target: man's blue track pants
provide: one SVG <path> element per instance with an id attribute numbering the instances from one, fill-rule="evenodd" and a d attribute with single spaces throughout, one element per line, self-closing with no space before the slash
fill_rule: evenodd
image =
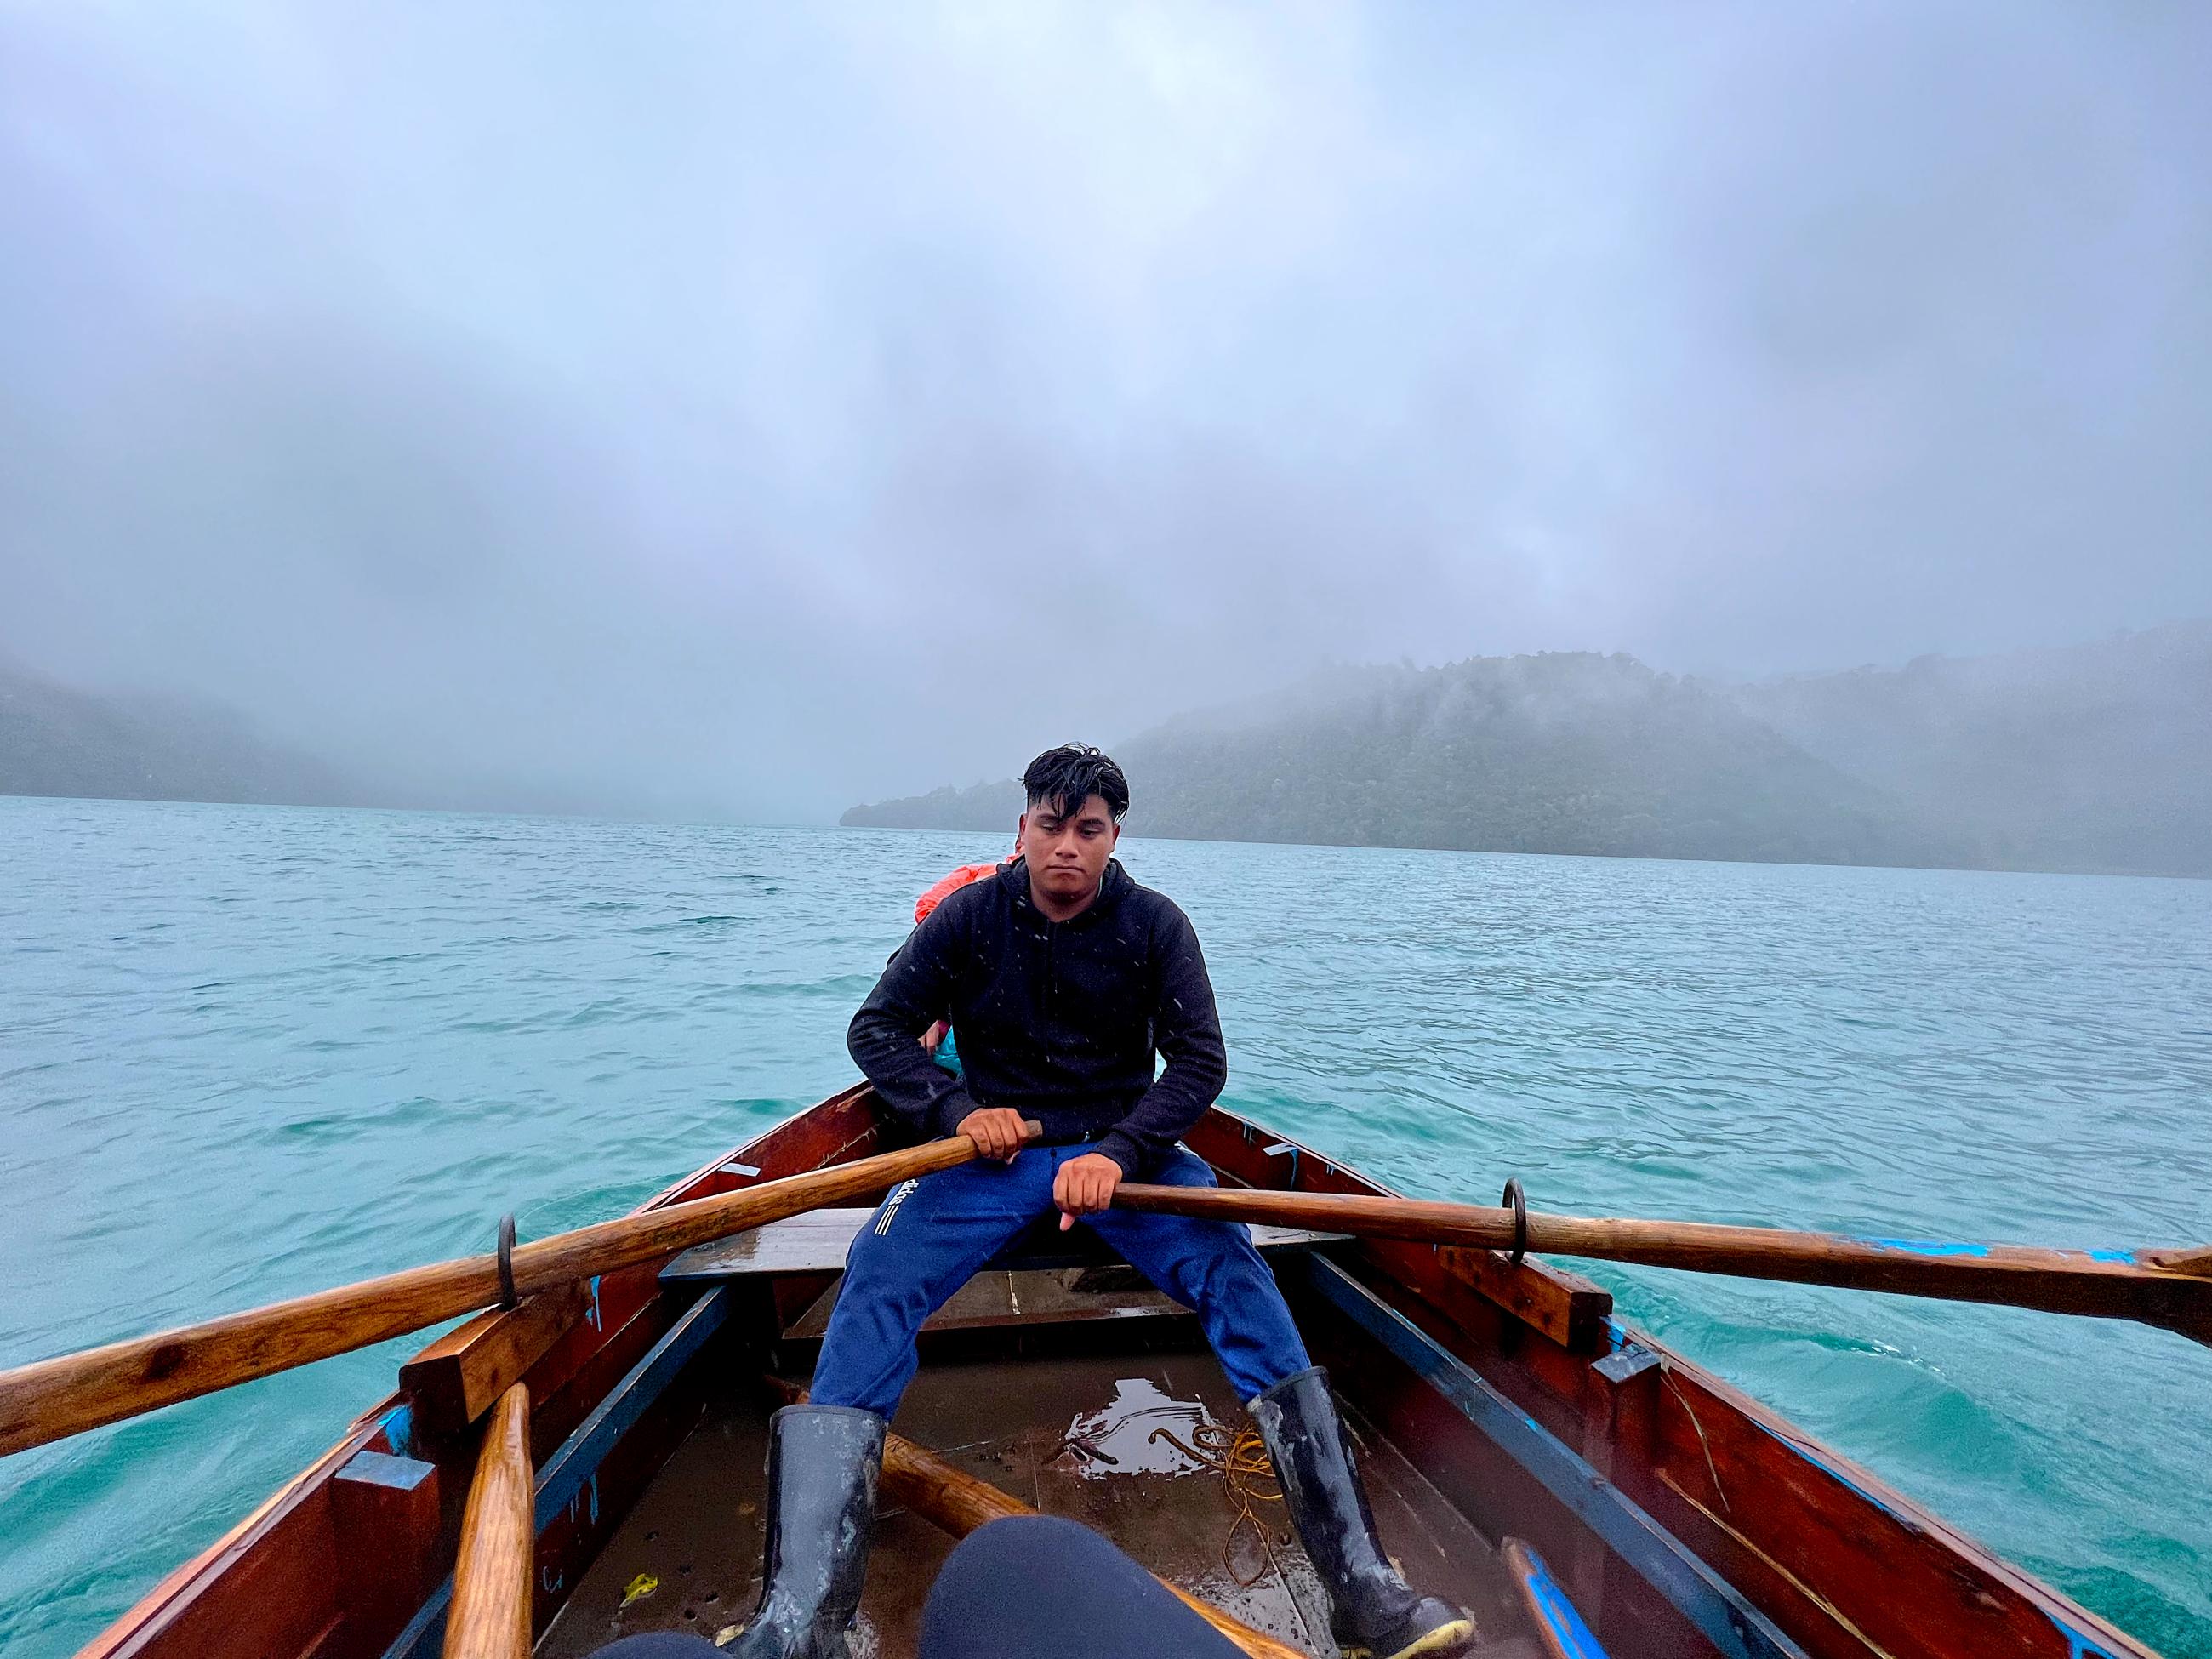
<path id="1" fill-rule="evenodd" d="M 995 1254 L 1042 1217 L 1053 1212 L 1052 1189 L 1060 1164 L 1095 1149 L 1077 1146 L 1024 1148 L 1010 1164 L 981 1160 L 904 1182 L 890 1192 L 855 1238 L 813 1378 L 811 1397 L 820 1404 L 862 1407 L 890 1419 L 917 1366 L 915 1338 L 923 1322 Z M 1161 1291 L 1195 1312 L 1238 1399 L 1246 1401 L 1311 1364 L 1274 1279 L 1240 1224 L 1109 1209 L 1081 1220 Z M 1200 1158 L 1177 1146 L 1150 1179 L 1162 1185 L 1212 1186 L 1213 1173 Z"/>

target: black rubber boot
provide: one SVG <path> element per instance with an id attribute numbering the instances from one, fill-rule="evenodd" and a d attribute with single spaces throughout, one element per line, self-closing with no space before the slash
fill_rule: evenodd
<path id="1" fill-rule="evenodd" d="M 1475 1626 L 1465 1613 L 1438 1598 L 1418 1595 L 1400 1577 L 1377 1539 L 1370 1510 L 1322 1368 L 1312 1366 L 1256 1395 L 1248 1407 L 1267 1446 L 1296 1531 L 1330 1596 L 1332 1632 L 1345 1659 L 1407 1659 L 1462 1654 L 1475 1641 Z"/>
<path id="2" fill-rule="evenodd" d="M 884 1419 L 863 1409 L 807 1404 L 781 1408 L 770 1419 L 764 1578 L 762 1601 L 725 1652 L 748 1659 L 848 1659 L 848 1635 L 859 1606 L 865 1577 L 886 1425 Z"/>

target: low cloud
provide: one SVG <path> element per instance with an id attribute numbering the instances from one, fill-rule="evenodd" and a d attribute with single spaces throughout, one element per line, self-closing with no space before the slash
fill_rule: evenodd
<path id="1" fill-rule="evenodd" d="M 1392 8 L 857 7 L 802 13 L 471 8 L 415 16 L 165 4 L 10 12 L 0 33 L 0 647 L 68 679 L 212 696 L 336 761 L 443 788 L 493 781 L 591 805 L 793 819 L 957 777 L 1001 776 L 1048 741 L 1121 736 L 1178 709 L 1294 680 L 1319 663 L 1571 647 L 1631 650 L 1667 668 L 1741 675 L 2075 639 L 2211 610 L 2212 123 L 2196 83 L 2212 39 L 2202 10 L 1987 4 L 1449 12 Z"/>

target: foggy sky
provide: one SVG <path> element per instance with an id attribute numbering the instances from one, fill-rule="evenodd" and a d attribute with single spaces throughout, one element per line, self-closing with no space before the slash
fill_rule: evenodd
<path id="1" fill-rule="evenodd" d="M 212 696 L 338 762 L 439 787 L 512 786 L 615 809 L 821 820 L 850 802 L 1012 772 L 1048 742 L 1122 738 L 1163 716 L 1344 661 L 1618 648 L 1673 670 L 1744 675 L 2069 641 L 2212 610 L 2212 8 L 2184 3 L 1649 6 L 630 6 L 113 5 L 0 3 L 0 652 L 73 682 Z"/>

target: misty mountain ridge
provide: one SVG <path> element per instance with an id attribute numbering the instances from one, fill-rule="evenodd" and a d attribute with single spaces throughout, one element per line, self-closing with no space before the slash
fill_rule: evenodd
<path id="1" fill-rule="evenodd" d="M 1140 834 L 1182 838 L 1771 861 L 2212 875 L 2212 623 L 2194 621 L 2073 647 L 1790 677 L 1745 686 L 1667 674 L 1623 654 L 1552 653 L 1444 665 L 1332 668 L 1281 695 L 1192 713 L 1115 746 L 1133 781 L 1132 828 Z M 1009 780 L 852 808 L 847 824 L 1005 831 L 1022 807 L 1019 784 Z"/>
<path id="2" fill-rule="evenodd" d="M 694 821 L 719 819 L 709 800 L 676 794 L 643 802 L 580 779 L 548 778 L 480 764 L 403 774 L 372 764 L 337 765 L 267 734 L 235 709 L 196 698 L 137 693 L 106 693 L 62 684 L 0 657 L 0 795 L 137 799 Z"/>
<path id="3" fill-rule="evenodd" d="M 1979 841 L 1990 863 L 2005 866 L 2152 873 L 2212 874 L 2212 620 L 2179 623 L 2070 648 L 2028 650 L 1970 659 L 1923 657 L 1898 670 L 1786 678 L 1736 690 L 1736 705 L 1837 767 L 1912 805 L 1926 821 Z"/>
<path id="4" fill-rule="evenodd" d="M 1333 666 L 1282 690 L 1188 713 L 1112 746 L 1132 777 L 1138 833 L 1191 838 L 1710 859 L 2212 875 L 2212 621 L 2180 623 L 2078 647 L 1731 684 L 1658 672 L 1628 656 L 1560 652 L 1449 664 Z M 73 690 L 0 661 L 0 793 L 304 805 L 604 812 L 623 805 L 479 775 L 468 788 L 400 787 L 356 776 L 261 735 L 234 713 L 195 702 Z M 843 823 L 1005 832 L 1022 808 L 1019 785 L 1007 779 L 850 809 Z"/>
<path id="5" fill-rule="evenodd" d="M 180 699 L 138 696 L 103 696 L 58 684 L 0 659 L 0 794 L 320 805 L 366 805 L 362 794 L 332 768 L 260 735 L 243 718 L 228 709 Z"/>

